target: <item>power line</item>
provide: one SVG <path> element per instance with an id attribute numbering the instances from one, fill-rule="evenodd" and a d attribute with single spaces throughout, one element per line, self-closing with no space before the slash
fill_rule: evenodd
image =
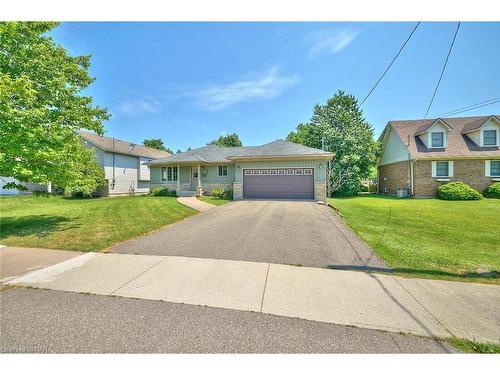
<path id="1" fill-rule="evenodd" d="M 452 115 L 456 113 L 460 113 L 472 110 L 478 108 L 494 104 L 500 101 L 500 97 L 496 97 L 498 98 L 493 98 L 488 100 L 473 104 L 463 107 L 437 115 L 432 116 L 436 118 L 449 115 Z"/>
<path id="2" fill-rule="evenodd" d="M 470 111 L 476 109 L 484 107 L 500 102 L 500 99 L 489 103 L 484 104 L 475 106 L 476 107 L 471 107 L 463 110 L 454 112 L 450 114 L 446 114 L 449 115 L 455 115 L 461 113 Z M 440 117 L 442 116 L 438 116 L 436 117 Z"/>
<path id="3" fill-rule="evenodd" d="M 445 71 L 447 64 L 457 36 L 460 26 L 461 22 L 458 22 L 453 38 L 448 51 L 441 73 L 428 106 L 423 119 L 422 122 L 426 119 L 429 111 L 433 103 L 436 94 Z"/>
<path id="4" fill-rule="evenodd" d="M 364 102 L 365 102 L 375 89 L 384 77 L 393 64 L 404 48 L 420 24 L 420 20 L 413 29 L 406 40 L 397 53 L 375 84 L 360 104 L 360 106 L 362 106 Z"/>

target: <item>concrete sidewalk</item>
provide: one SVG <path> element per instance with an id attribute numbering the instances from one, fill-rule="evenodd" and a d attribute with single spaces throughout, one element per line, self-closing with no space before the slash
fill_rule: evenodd
<path id="1" fill-rule="evenodd" d="M 180 203 L 184 205 L 194 209 L 200 212 L 203 212 L 211 209 L 216 207 L 216 206 L 205 202 L 200 200 L 195 197 L 178 197 L 177 200 Z"/>
<path id="2" fill-rule="evenodd" d="M 395 276 L 360 272 L 289 266 L 264 263 L 166 256 L 152 256 L 117 254 L 89 253 L 9 281 L 9 285 L 21 285 L 56 290 L 121 296 L 266 313 L 309 320 L 376 329 L 393 332 L 402 332 L 431 337 L 449 337 L 453 336 L 481 341 L 498 342 L 500 335 L 500 287 L 495 285 L 464 283 L 434 280 L 408 279 Z"/>

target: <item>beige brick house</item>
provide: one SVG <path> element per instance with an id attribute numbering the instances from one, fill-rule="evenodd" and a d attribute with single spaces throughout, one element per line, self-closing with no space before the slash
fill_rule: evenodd
<path id="1" fill-rule="evenodd" d="M 435 196 L 440 184 L 453 181 L 463 181 L 481 192 L 490 184 L 495 181 L 500 181 L 500 115 L 485 116 L 398 121 L 389 121 L 379 139 L 382 144 L 383 151 L 378 164 L 378 193 L 385 194 L 397 194 L 399 188 L 416 197 L 426 197 Z"/>

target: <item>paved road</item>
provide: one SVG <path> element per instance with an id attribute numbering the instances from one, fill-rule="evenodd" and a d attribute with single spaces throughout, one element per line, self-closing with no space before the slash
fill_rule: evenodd
<path id="1" fill-rule="evenodd" d="M 134 254 L 165 255 L 251 261 L 321 267 L 336 265 L 387 267 L 385 263 L 374 254 L 371 249 L 343 224 L 341 220 L 329 207 L 312 202 L 294 201 L 236 201 L 196 215 L 160 230 L 152 234 L 140 237 L 117 245 L 110 249 L 114 252 Z"/>
<path id="2" fill-rule="evenodd" d="M 454 351 L 450 346 L 434 340 L 412 336 L 269 315 L 256 313 L 162 302 L 44 290 L 18 288 L 0 291 L 0 352 L 101 353 L 340 353 L 442 353 Z"/>

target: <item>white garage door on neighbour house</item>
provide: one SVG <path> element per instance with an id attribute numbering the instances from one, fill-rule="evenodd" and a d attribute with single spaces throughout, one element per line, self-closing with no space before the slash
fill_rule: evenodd
<path id="1" fill-rule="evenodd" d="M 282 169 L 243 169 L 243 198 L 274 199 L 314 199 L 314 172 L 312 168 L 286 168 Z"/>

